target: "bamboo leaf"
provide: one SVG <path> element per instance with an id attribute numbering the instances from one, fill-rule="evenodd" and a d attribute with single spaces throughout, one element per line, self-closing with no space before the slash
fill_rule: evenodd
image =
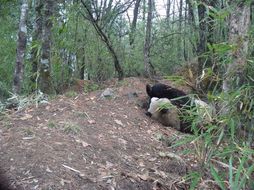
<path id="1" fill-rule="evenodd" d="M 218 173 L 214 168 L 215 167 L 210 166 L 212 167 L 209 169 L 211 169 L 211 173 L 213 177 L 222 190 L 226 190 L 226 188 L 221 177 L 220 177 Z"/>

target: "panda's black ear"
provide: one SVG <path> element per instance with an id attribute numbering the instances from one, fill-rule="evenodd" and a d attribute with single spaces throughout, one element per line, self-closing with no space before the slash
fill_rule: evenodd
<path id="1" fill-rule="evenodd" d="M 149 97 L 153 97 L 152 94 L 152 88 L 148 83 L 146 86 L 146 91 Z"/>

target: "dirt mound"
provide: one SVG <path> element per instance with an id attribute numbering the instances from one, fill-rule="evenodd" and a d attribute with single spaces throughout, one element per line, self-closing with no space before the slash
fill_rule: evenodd
<path id="1" fill-rule="evenodd" d="M 89 190 L 112 189 L 127 190 L 138 189 L 142 190 L 157 189 L 172 189 L 176 187 L 180 189 L 189 189 L 181 180 L 188 170 L 186 160 L 180 151 L 184 148 L 170 149 L 158 139 L 163 135 L 173 139 L 178 138 L 182 135 L 173 129 L 164 127 L 144 114 L 145 110 L 141 108 L 139 102 L 146 98 L 145 86 L 148 81 L 144 79 L 134 78 L 128 78 L 121 82 L 113 80 L 104 85 L 113 89 L 113 96 L 107 98 L 101 96 L 103 89 L 86 94 L 78 94 L 72 97 L 59 96 L 46 104 L 42 104 L 37 107 L 32 106 L 20 111 L 5 115 L 0 117 L 0 144 L 1 148 L 0 155 L 1 172 L 8 180 L 9 186 L 15 189 L 80 189 Z"/>

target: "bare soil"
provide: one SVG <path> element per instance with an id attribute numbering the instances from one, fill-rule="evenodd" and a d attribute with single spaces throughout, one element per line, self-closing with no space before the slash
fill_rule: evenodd
<path id="1" fill-rule="evenodd" d="M 123 82 L 109 81 L 104 85 L 113 89 L 115 95 L 110 98 L 102 98 L 101 93 L 105 90 L 99 90 L 89 93 L 79 93 L 71 97 L 64 95 L 58 96 L 46 104 L 42 104 L 38 106 L 31 106 L 19 111 L 13 111 L 0 117 L 0 164 L 2 179 L 10 188 L 23 190 L 32 189 L 36 190 L 45 189 L 49 190 L 64 189 L 101 190 L 122 190 L 189 189 L 188 183 L 182 179 L 195 163 L 194 157 L 184 155 L 182 150 L 190 149 L 191 145 L 174 148 L 169 148 L 168 144 L 175 141 L 185 135 L 169 127 L 165 127 L 145 115 L 145 110 L 140 106 L 146 98 L 145 86 L 149 81 L 139 78 L 127 78 Z M 167 137 L 167 143 L 159 139 Z"/>

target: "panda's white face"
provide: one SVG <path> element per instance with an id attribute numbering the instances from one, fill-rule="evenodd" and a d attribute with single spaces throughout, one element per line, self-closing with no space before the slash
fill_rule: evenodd
<path id="1" fill-rule="evenodd" d="M 151 101 L 150 106 L 147 113 L 149 113 L 148 115 L 152 118 L 158 121 L 165 126 L 170 126 L 178 130 L 180 130 L 180 119 L 178 113 L 179 113 L 177 107 L 173 105 L 169 99 L 165 98 L 152 98 Z"/>
<path id="2" fill-rule="evenodd" d="M 160 110 L 164 108 L 164 109 L 166 108 L 167 110 L 170 106 L 171 105 L 172 105 L 169 99 L 165 98 L 159 98 L 161 99 L 154 97 L 151 100 L 151 101 L 148 111 L 152 116 L 156 117 L 157 114 L 159 114 Z"/>

